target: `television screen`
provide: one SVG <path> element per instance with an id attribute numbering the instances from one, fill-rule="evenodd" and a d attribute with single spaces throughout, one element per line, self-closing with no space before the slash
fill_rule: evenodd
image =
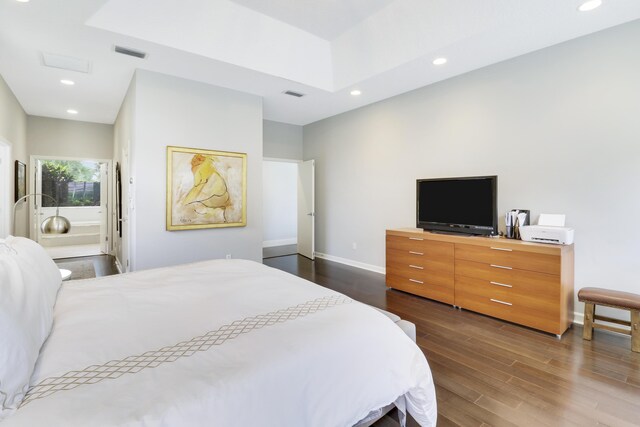
<path id="1" fill-rule="evenodd" d="M 425 229 L 460 232 L 475 234 L 493 234 L 497 232 L 496 200 L 496 185 L 497 177 L 493 176 L 486 177 L 456 178 L 417 180 L 417 219 L 418 227 Z"/>

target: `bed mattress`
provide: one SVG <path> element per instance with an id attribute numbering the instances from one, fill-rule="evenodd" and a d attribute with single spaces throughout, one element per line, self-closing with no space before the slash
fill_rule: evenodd
<path id="1" fill-rule="evenodd" d="M 56 301 L 53 330 L 42 349 L 31 382 L 31 388 L 19 409 L 3 421 L 3 427 L 53 425 L 78 426 L 98 425 L 193 426 L 352 426 L 374 411 L 392 403 L 413 416 L 423 426 L 436 425 L 436 403 L 432 377 L 423 352 L 385 315 L 345 296 L 262 264 L 241 260 L 216 260 L 114 276 L 64 283 Z"/>

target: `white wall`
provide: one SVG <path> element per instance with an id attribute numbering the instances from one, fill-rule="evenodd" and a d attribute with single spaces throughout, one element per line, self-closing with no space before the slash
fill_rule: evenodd
<path id="1" fill-rule="evenodd" d="M 292 162 L 263 161 L 263 247 L 268 247 L 293 244 L 297 244 L 297 191 L 298 163 Z"/>
<path id="2" fill-rule="evenodd" d="M 263 123 L 263 151 L 264 157 L 269 158 L 281 159 L 302 160 L 303 156 L 303 127 L 296 125 L 264 120 Z"/>
<path id="3" fill-rule="evenodd" d="M 136 71 L 135 115 L 135 136 L 132 141 L 131 171 L 135 198 L 132 210 L 135 222 L 132 268 L 136 270 L 221 257 L 229 253 L 234 257 L 261 261 L 262 223 L 262 101 L 259 97 L 191 81 L 145 71 Z M 170 145 L 247 153 L 247 226 L 170 232 L 165 230 L 166 180 L 166 148 Z"/>
<path id="4" fill-rule="evenodd" d="M 5 193 L 4 188 L 0 197 L 4 198 L 4 203 L 9 209 L 9 215 L 10 217 L 15 200 L 14 195 L 14 170 L 15 160 L 19 160 L 26 165 L 28 164 L 26 129 L 27 117 L 21 106 L 11 90 L 0 75 L 0 139 L 6 144 L 11 145 L 11 152 L 9 180 L 9 192 Z M 28 209 L 26 203 L 22 203 L 17 207 L 16 214 L 16 235 L 23 236 L 28 235 Z M 30 182 L 30 170 L 27 166 L 27 186 Z M 6 177 L 0 177 L 3 181 Z"/>
<path id="5" fill-rule="evenodd" d="M 92 159 L 110 159 L 113 155 L 113 125 L 84 122 L 34 116 L 27 116 L 27 138 L 29 142 L 29 154 L 34 155 Z"/>
<path id="6" fill-rule="evenodd" d="M 129 179 L 131 175 L 130 154 L 131 143 L 135 138 L 135 111 L 136 77 L 134 74 L 114 124 L 113 156 L 113 172 L 111 181 L 114 187 L 114 201 L 111 211 L 114 225 L 118 221 L 116 210 L 117 197 L 115 189 L 116 181 L 116 164 L 119 164 L 121 172 L 121 180 L 122 238 L 115 225 L 112 229 L 113 247 L 117 262 L 122 271 L 130 271 L 129 252 L 129 247 L 131 239 L 131 216 L 129 212 Z"/>
<path id="7" fill-rule="evenodd" d="M 638 292 L 637 264 L 640 257 L 640 227 L 633 226 L 633 216 L 640 211 L 640 125 L 640 22 L 636 21 L 485 68 L 304 127 L 304 158 L 316 160 L 316 251 L 380 267 L 384 265 L 384 235 L 387 228 L 415 226 L 415 182 L 417 178 L 484 175 L 498 175 L 499 213 L 514 208 L 530 208 L 534 217 L 541 213 L 566 213 L 568 225 L 575 227 L 575 287 L 596 286 Z M 352 250 L 352 241 L 358 244 L 358 250 Z M 575 306 L 582 312 L 582 303 Z"/>

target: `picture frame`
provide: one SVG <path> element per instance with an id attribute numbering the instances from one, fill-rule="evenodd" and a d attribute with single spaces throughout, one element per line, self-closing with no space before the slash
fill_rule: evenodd
<path id="1" fill-rule="evenodd" d="M 166 229 L 170 231 L 230 227 L 246 227 L 246 191 L 247 153 L 241 153 L 172 146 L 167 146 L 167 166 Z"/>
<path id="2" fill-rule="evenodd" d="M 26 195 L 27 186 L 26 181 L 27 177 L 26 168 L 26 164 L 25 164 L 17 160 L 15 162 L 15 202 Z"/>

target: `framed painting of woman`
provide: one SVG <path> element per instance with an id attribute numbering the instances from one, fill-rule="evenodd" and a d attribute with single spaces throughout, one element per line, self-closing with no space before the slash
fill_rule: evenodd
<path id="1" fill-rule="evenodd" d="M 246 226 L 246 154 L 211 150 L 167 146 L 167 190 L 166 227 L 169 231 L 206 228 Z"/>

